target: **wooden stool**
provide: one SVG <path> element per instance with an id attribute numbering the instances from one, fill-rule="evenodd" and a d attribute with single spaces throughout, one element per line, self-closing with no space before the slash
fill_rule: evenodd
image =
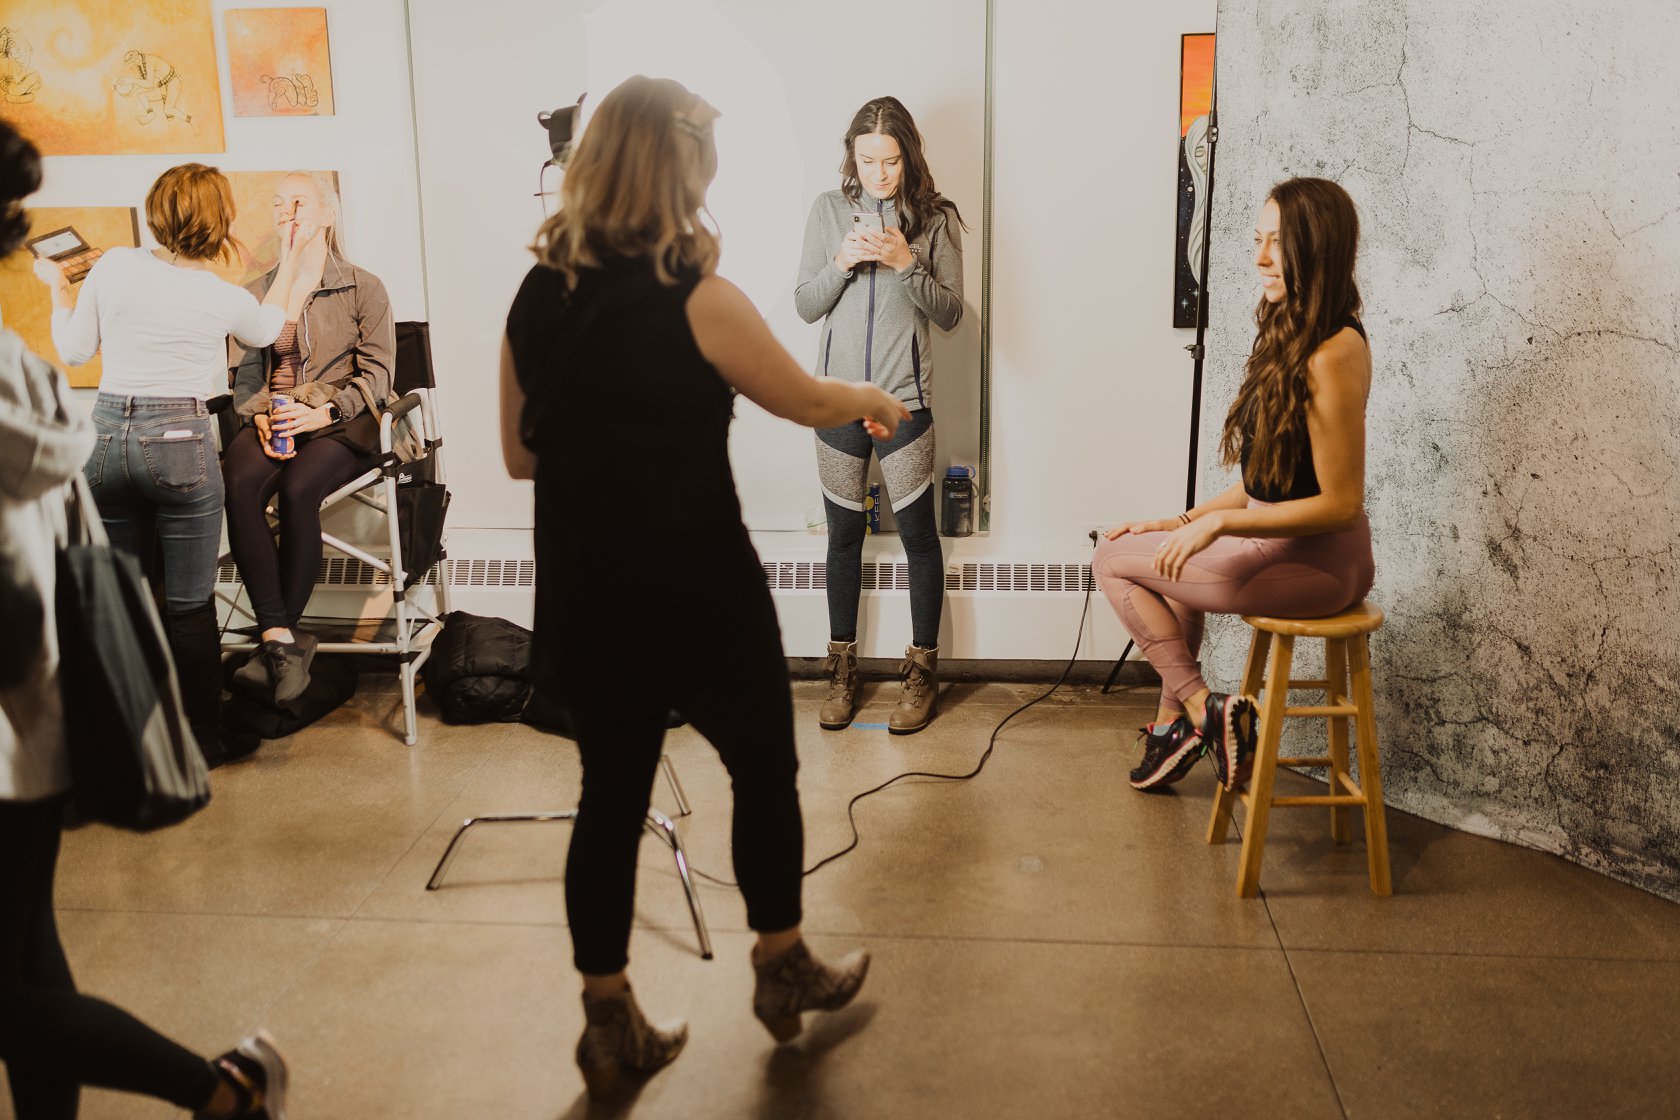
<path id="1" fill-rule="evenodd" d="M 1254 633 L 1241 687 L 1243 695 L 1258 696 L 1264 683 L 1264 696 L 1259 715 L 1259 740 L 1248 790 L 1219 790 L 1209 827 L 1208 843 L 1225 843 L 1234 806 L 1239 797 L 1247 807 L 1237 891 L 1240 897 L 1256 896 L 1270 808 L 1330 805 L 1332 839 L 1339 844 L 1351 840 L 1347 807 L 1363 806 L 1371 891 L 1381 897 L 1392 893 L 1376 734 L 1368 641 L 1385 620 L 1381 609 L 1364 601 L 1346 612 L 1325 618 L 1306 619 L 1242 616 Z M 1279 757 L 1282 722 L 1287 715 L 1328 719 L 1329 754 L 1325 757 Z M 1329 766 L 1329 789 L 1327 794 L 1277 797 L 1272 793 L 1277 766 Z M 1297 637 L 1325 639 L 1326 680 L 1291 679 L 1294 642 Z M 1324 691 L 1327 702 L 1317 706 L 1288 707 L 1289 689 Z M 1356 784 L 1349 773 L 1348 718 L 1354 718 L 1360 781 Z M 1271 655 L 1270 671 L 1266 671 L 1268 650 Z"/>

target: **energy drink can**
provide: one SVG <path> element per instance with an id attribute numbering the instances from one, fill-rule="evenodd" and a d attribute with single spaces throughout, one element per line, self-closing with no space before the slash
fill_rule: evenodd
<path id="1" fill-rule="evenodd" d="M 865 531 L 867 535 L 880 534 L 880 483 L 869 483 L 864 501 Z"/>
<path id="2" fill-rule="evenodd" d="M 295 438 L 288 434 L 273 433 L 271 429 L 270 448 L 275 455 L 289 455 L 295 450 Z M 279 393 L 271 395 L 270 416 L 277 408 L 294 403 L 292 398 L 288 394 Z"/>

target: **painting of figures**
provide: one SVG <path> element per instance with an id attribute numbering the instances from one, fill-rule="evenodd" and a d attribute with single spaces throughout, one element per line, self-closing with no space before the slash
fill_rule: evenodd
<path id="1" fill-rule="evenodd" d="M 210 153 L 225 151 L 219 81 L 209 0 L 7 0 L 0 10 L 0 113 L 34 141 L 44 155 Z"/>
<path id="2" fill-rule="evenodd" d="M 326 10 L 321 8 L 232 9 L 225 14 L 234 115 L 240 117 L 334 115 L 334 109 Z"/>
<path id="3" fill-rule="evenodd" d="M 97 387 L 101 378 L 102 360 L 98 355 L 82 367 L 66 368 L 52 343 L 50 324 L 52 310 L 50 292 L 33 273 L 34 256 L 27 246 L 0 260 L 0 314 L 7 328 L 18 334 L 31 350 L 64 369 L 74 387 Z M 59 236 L 40 243 L 43 254 L 57 257 L 56 247 L 61 244 L 76 257 L 96 257 L 97 253 L 115 247 L 136 247 L 139 243 L 139 211 L 126 207 L 29 208 L 30 241 L 56 232 Z M 78 298 L 82 287 L 79 282 L 71 286 L 72 299 Z M 76 253 L 70 246 L 77 241 L 88 247 Z M 67 268 L 67 276 L 78 273 Z M 68 257 L 60 263 L 70 265 Z"/>

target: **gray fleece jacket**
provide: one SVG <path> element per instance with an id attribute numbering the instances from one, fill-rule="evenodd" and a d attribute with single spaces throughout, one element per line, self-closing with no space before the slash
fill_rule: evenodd
<path id="1" fill-rule="evenodd" d="M 797 311 L 808 324 L 826 318 L 819 341 L 815 373 L 853 381 L 872 381 L 914 410 L 932 407 L 929 323 L 949 332 L 959 323 L 963 310 L 961 227 L 949 210 L 942 208 L 910 244 L 915 262 L 901 273 L 874 262 L 861 263 L 852 273 L 841 272 L 834 260 L 858 210 L 877 210 L 889 228 L 899 226 L 896 207 L 865 195 L 855 204 L 838 189 L 821 194 L 814 202 L 806 228 L 795 301 Z"/>

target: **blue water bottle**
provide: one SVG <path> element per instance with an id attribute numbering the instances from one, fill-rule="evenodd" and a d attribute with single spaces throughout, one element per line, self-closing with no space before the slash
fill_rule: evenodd
<path id="1" fill-rule="evenodd" d="M 295 447 L 295 438 L 288 434 L 282 434 L 274 432 L 271 426 L 270 447 L 273 453 L 281 456 L 290 455 Z M 274 410 L 294 402 L 289 395 L 279 393 L 271 394 L 270 412 L 271 416 Z"/>

